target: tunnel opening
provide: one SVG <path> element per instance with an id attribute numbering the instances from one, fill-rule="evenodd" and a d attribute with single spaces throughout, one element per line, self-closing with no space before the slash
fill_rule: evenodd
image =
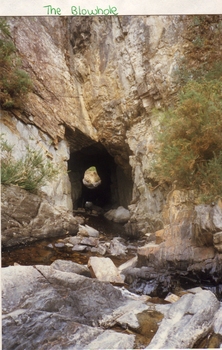
<path id="1" fill-rule="evenodd" d="M 127 208 L 132 198 L 132 181 L 128 174 L 127 176 L 122 168 L 115 163 L 114 159 L 100 142 L 95 142 L 92 144 L 70 152 L 70 158 L 68 162 L 69 177 L 71 183 L 72 193 L 73 209 L 83 208 L 86 206 L 86 202 L 90 202 L 94 205 L 103 208 L 104 210 L 108 210 L 112 208 L 116 208 L 121 205 Z M 88 179 L 88 184 L 85 178 L 85 173 L 90 168 L 95 170 L 99 178 Z M 100 182 L 96 185 L 94 184 Z"/>

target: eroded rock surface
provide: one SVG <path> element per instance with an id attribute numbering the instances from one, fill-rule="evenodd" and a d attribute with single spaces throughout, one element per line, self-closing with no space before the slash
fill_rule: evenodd
<path id="1" fill-rule="evenodd" d="M 178 88 L 174 75 L 187 44 L 184 34 L 190 19 L 185 16 L 128 16 L 118 17 L 98 17 L 77 18 L 67 17 L 60 18 L 39 17 L 9 18 L 10 31 L 18 52 L 22 56 L 23 68 L 30 74 L 34 88 L 29 94 L 23 105 L 23 112 L 17 111 L 13 117 L 27 127 L 17 130 L 11 122 L 12 115 L 5 110 L 2 121 L 7 130 L 21 135 L 21 140 L 33 124 L 43 135 L 34 135 L 36 144 L 41 139 L 49 138 L 47 143 L 52 145 L 51 150 L 56 149 L 64 139 L 69 142 L 70 152 L 74 152 L 98 142 L 104 146 L 122 171 L 122 175 L 117 179 L 120 183 L 118 191 L 124 206 L 133 201 L 130 211 L 133 215 L 132 221 L 140 232 L 161 228 L 161 211 L 165 196 L 159 189 L 150 192 L 149 182 L 153 145 L 153 127 L 157 122 L 151 118 L 152 109 L 171 103 L 171 98 Z M 72 188 L 73 198 L 78 198 L 81 188 L 81 180 L 78 173 L 72 172 L 71 176 L 76 186 Z M 63 192 L 64 196 L 70 190 L 66 179 L 64 179 Z M 133 192 L 130 190 L 133 182 Z M 68 160 L 67 154 L 64 160 Z"/>
<path id="2" fill-rule="evenodd" d="M 190 348 L 197 341 L 203 338 L 214 330 L 215 335 L 221 336 L 221 304 L 211 292 L 202 290 L 195 293 L 188 293 L 172 304 L 161 305 L 150 302 L 150 296 L 134 295 L 123 288 L 117 288 L 106 282 L 101 282 L 96 279 L 85 277 L 73 272 L 77 267 L 70 262 L 58 261 L 49 266 L 39 265 L 35 266 L 11 266 L 1 269 L 2 282 L 2 343 L 4 348 L 9 350 L 38 349 L 50 350 L 55 348 L 59 350 L 68 349 L 122 349 L 145 348 L 150 343 L 147 348 Z M 119 327 L 118 333 L 114 329 L 115 325 Z"/>
<path id="3" fill-rule="evenodd" d="M 170 308 L 162 322 L 156 334 L 147 348 L 148 349 L 158 349 L 169 348 L 173 349 L 178 348 L 192 348 L 196 341 L 207 334 L 213 325 L 213 319 L 215 314 L 220 307 L 220 303 L 212 293 L 208 291 L 203 291 L 194 295 L 190 294 L 182 296 L 180 300 L 173 304 Z"/>
<path id="4" fill-rule="evenodd" d="M 12 266 L 2 269 L 2 291 L 3 301 L 2 305 L 3 317 L 3 347 L 9 349 L 22 349 L 26 348 L 33 349 L 52 349 L 52 346 L 56 346 L 60 349 L 83 348 L 100 334 L 104 332 L 97 327 L 99 319 L 106 313 L 110 312 L 127 301 L 120 292 L 109 284 L 101 282 L 69 272 L 60 271 L 48 266 L 27 267 L 19 266 Z"/>
<path id="5" fill-rule="evenodd" d="M 78 221 L 73 216 L 71 212 L 62 207 L 58 207 L 53 205 L 45 199 L 13 185 L 7 186 L 2 185 L 2 194 L 1 198 L 2 202 L 2 219 L 1 223 L 2 233 L 2 246 L 5 247 L 14 246 L 41 239 L 55 236 L 64 235 L 65 233 L 76 234 L 78 231 Z"/>
<path id="6" fill-rule="evenodd" d="M 138 248 L 138 263 L 136 267 L 147 266 L 146 279 L 153 279 L 156 273 L 156 279 L 161 278 L 165 271 L 168 275 L 178 275 L 178 279 L 181 275 L 184 277 L 189 275 L 197 281 L 206 280 L 213 281 L 219 284 L 222 283 L 222 256 L 220 252 L 220 233 L 215 232 L 220 229 L 220 223 L 222 219 L 222 213 L 219 201 L 214 207 L 207 206 L 203 206 L 195 208 L 194 202 L 195 197 L 193 192 L 175 190 L 168 196 L 168 201 L 163 212 L 165 226 L 162 232 L 158 231 L 157 238 L 159 244 L 151 242 L 142 247 Z M 206 220 L 210 212 L 212 220 Z M 212 230 L 208 226 L 211 225 Z"/>

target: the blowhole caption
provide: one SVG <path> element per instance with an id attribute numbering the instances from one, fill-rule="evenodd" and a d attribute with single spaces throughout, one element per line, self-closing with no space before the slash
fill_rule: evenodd
<path id="1" fill-rule="evenodd" d="M 81 6 L 71 6 L 70 11 L 71 15 L 76 16 L 96 16 L 96 15 L 100 16 L 102 15 L 107 16 L 114 15 L 118 15 L 118 11 L 117 7 L 108 5 L 104 8 L 97 6 L 93 9 L 82 8 Z M 58 16 L 62 15 L 62 9 L 60 8 L 56 8 L 50 5 L 45 5 L 47 6 L 43 6 L 46 10 L 46 15 L 58 15 Z"/>

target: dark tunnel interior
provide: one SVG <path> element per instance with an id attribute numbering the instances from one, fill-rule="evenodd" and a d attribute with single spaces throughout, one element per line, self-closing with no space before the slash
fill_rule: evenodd
<path id="1" fill-rule="evenodd" d="M 68 165 L 69 175 L 72 187 L 72 192 L 73 208 L 76 209 L 84 206 L 87 201 L 91 202 L 95 205 L 104 208 L 116 207 L 120 205 L 127 206 L 131 200 L 132 184 L 131 179 L 127 178 L 122 169 L 116 165 L 114 159 L 107 151 L 103 145 L 99 143 L 94 144 L 84 148 L 75 152 L 71 153 Z M 95 166 L 98 174 L 101 180 L 101 184 L 98 187 L 91 189 L 85 186 L 82 181 L 83 180 L 85 171 L 91 166 Z"/>

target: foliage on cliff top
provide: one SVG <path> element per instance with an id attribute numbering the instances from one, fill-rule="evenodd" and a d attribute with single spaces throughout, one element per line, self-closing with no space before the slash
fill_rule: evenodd
<path id="1" fill-rule="evenodd" d="M 222 52 L 221 48 L 222 44 L 222 15 L 199 15 L 195 16 L 186 16 L 184 20 L 187 21 L 187 28 L 184 34 L 184 38 L 186 39 L 186 45 L 184 49 L 184 57 L 179 62 L 179 67 L 176 73 L 176 79 L 178 79 L 179 83 L 183 85 L 192 80 L 200 81 L 204 78 L 210 80 L 219 78 L 222 74 Z"/>
<path id="2" fill-rule="evenodd" d="M 4 19 L 0 18 L 0 64 L 1 68 L 0 73 L 0 103 L 2 108 L 4 109 L 21 108 L 22 105 L 22 101 L 27 93 L 32 89 L 32 83 L 28 75 L 25 71 L 21 69 L 21 62 L 16 53 L 16 48 L 11 38 L 10 34 L 9 27 Z"/>
<path id="3" fill-rule="evenodd" d="M 176 181 L 179 187 L 197 189 L 202 195 L 202 200 L 212 200 L 217 196 L 222 196 L 222 77 L 218 80 L 189 81 L 183 88 L 180 94 L 178 102 L 174 108 L 162 112 L 158 134 L 159 147 L 156 156 L 156 161 L 154 166 L 154 170 L 159 181 L 166 181 L 171 182 Z"/>
<path id="4" fill-rule="evenodd" d="M 1 163 L 1 183 L 6 185 L 13 184 L 17 185 L 22 188 L 31 192 L 35 192 L 43 186 L 47 184 L 47 182 L 52 180 L 58 175 L 59 171 L 51 162 L 45 158 L 41 151 L 36 151 L 31 149 L 27 147 L 25 156 L 18 160 L 13 157 L 13 147 L 15 146 L 9 144 L 5 139 L 3 133 L 0 137 Z"/>
<path id="5" fill-rule="evenodd" d="M 173 101 L 176 101 L 172 108 L 162 112 L 160 119 L 160 128 L 157 134 L 157 139 L 159 143 L 156 152 L 156 158 L 154 166 L 154 171 L 159 182 L 166 181 L 170 183 L 176 181 L 179 188 L 187 188 L 199 190 L 199 201 L 212 201 L 217 196 L 222 197 L 222 52 L 221 48 L 222 42 L 222 15 L 199 15 L 197 16 L 186 16 L 187 28 L 184 34 L 186 41 L 186 46 L 184 46 L 184 57 L 178 61 L 179 65 L 175 75 L 176 82 L 180 87 L 180 91 Z"/>

